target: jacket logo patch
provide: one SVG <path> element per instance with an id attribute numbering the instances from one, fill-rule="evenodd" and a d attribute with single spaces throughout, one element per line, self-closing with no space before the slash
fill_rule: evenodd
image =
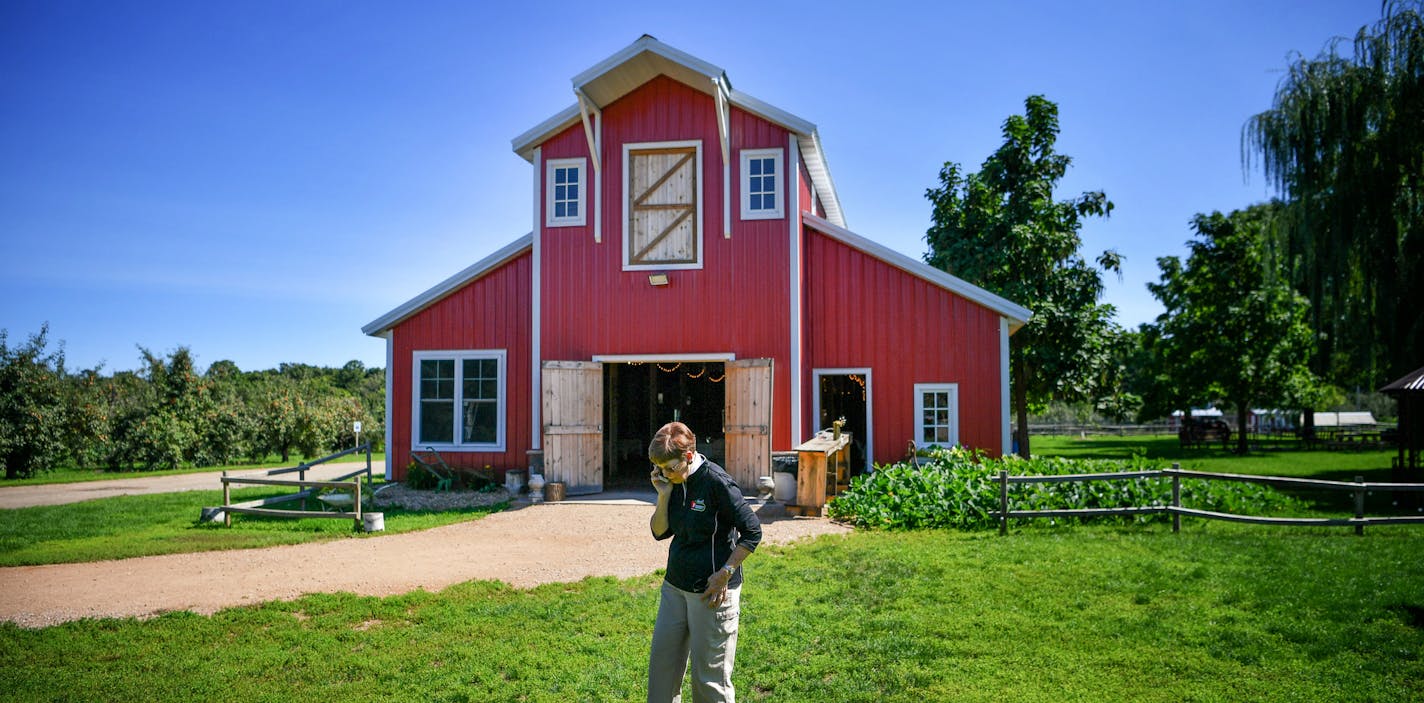
<path id="1" fill-rule="evenodd" d="M 692 501 L 689 507 L 692 511 L 699 512 L 704 512 L 706 509 L 706 504 L 705 500 L 700 498 Z"/>

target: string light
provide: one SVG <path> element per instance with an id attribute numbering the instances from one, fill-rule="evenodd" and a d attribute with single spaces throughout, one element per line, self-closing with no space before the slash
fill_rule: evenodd
<path id="1" fill-rule="evenodd" d="M 696 379 L 701 377 L 706 374 L 706 365 L 704 364 L 696 374 L 689 373 L 688 376 L 689 379 Z"/>
<path id="2" fill-rule="evenodd" d="M 678 370 L 682 366 L 681 362 L 674 364 L 672 368 L 664 368 L 662 364 L 658 364 L 657 367 L 662 371 L 666 373 L 672 373 Z"/>

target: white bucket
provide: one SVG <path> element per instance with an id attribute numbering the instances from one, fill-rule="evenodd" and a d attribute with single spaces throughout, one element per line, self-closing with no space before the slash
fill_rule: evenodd
<path id="1" fill-rule="evenodd" d="M 364 532 L 375 532 L 384 530 L 384 517 L 383 512 L 366 512 L 362 513 L 363 527 Z"/>
<path id="2" fill-rule="evenodd" d="M 796 498 L 797 486 L 796 475 L 785 472 L 773 472 L 774 490 L 774 499 L 779 502 L 784 503 L 794 503 Z"/>

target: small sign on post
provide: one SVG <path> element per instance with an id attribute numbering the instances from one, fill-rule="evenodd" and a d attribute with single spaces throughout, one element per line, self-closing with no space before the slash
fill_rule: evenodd
<path id="1" fill-rule="evenodd" d="M 360 447 L 360 436 L 362 429 L 362 421 L 353 421 L 353 431 L 355 435 L 356 439 L 356 446 Z"/>

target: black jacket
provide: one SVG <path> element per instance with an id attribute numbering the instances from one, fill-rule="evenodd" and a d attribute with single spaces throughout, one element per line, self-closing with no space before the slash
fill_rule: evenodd
<path id="1" fill-rule="evenodd" d="M 674 586 L 685 591 L 700 592 L 706 590 L 709 577 L 728 562 L 735 545 L 754 551 L 762 539 L 760 522 L 744 498 L 735 481 L 719 466 L 704 457 L 703 463 L 684 483 L 673 485 L 667 508 L 668 530 L 661 534 L 653 534 L 658 541 L 673 537 L 669 550 L 665 579 Z M 729 588 L 739 586 L 743 579 L 739 567 L 728 583 Z"/>

